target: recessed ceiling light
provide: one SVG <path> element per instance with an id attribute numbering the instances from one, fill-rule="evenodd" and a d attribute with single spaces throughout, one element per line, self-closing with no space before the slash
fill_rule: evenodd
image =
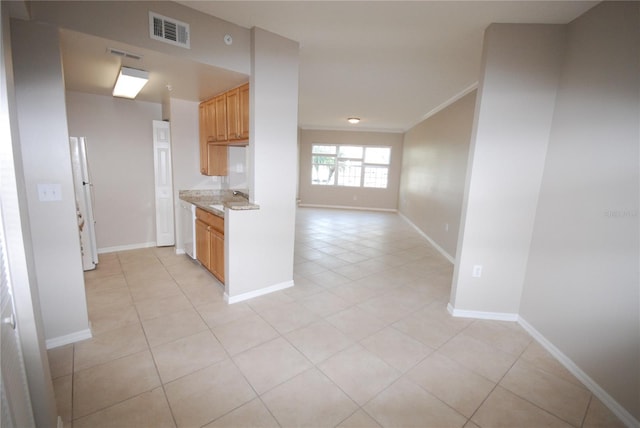
<path id="1" fill-rule="evenodd" d="M 360 118 L 355 117 L 351 117 L 347 119 L 349 123 L 354 124 L 356 124 L 360 122 Z"/>

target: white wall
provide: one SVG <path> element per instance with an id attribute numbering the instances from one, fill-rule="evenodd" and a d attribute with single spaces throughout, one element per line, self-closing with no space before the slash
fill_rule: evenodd
<path id="1" fill-rule="evenodd" d="M 230 146 L 228 149 L 228 169 L 227 184 L 229 189 L 248 189 L 249 186 L 248 181 L 248 151 L 247 147 L 239 146 L 238 147 Z"/>
<path id="2" fill-rule="evenodd" d="M 227 210 L 225 219 L 226 271 L 226 296 L 232 301 L 254 294 L 293 285 L 293 253 L 295 229 L 295 207 L 297 172 L 298 53 L 298 43 L 254 27 L 252 31 L 252 69 L 250 83 L 250 142 L 248 147 L 250 168 L 249 182 L 251 200 L 260 205 L 260 210 L 242 211 Z"/>
<path id="3" fill-rule="evenodd" d="M 404 133 L 401 181 L 399 195 L 399 211 L 440 247 L 451 261 L 455 257 L 465 184 L 469 149 L 477 91 L 473 91 Z"/>
<path id="4" fill-rule="evenodd" d="M 469 158 L 462 219 L 456 258 L 451 299 L 454 310 L 500 314 L 515 319 L 519 309 L 538 195 L 554 105 L 565 35 L 563 25 L 527 25 L 493 24 L 485 32 L 482 72 L 479 88 Z M 482 277 L 472 277 L 473 265 L 482 265 Z"/>
<path id="5" fill-rule="evenodd" d="M 640 419 L 640 354 L 639 231 L 640 57 L 640 2 L 603 2 L 569 25 L 566 56 L 551 131 L 521 305 L 521 316 L 634 416 L 637 424 Z"/>
<path id="6" fill-rule="evenodd" d="M 402 160 L 402 133 L 394 133 L 347 131 L 308 130 L 300 130 L 300 136 L 299 179 L 298 196 L 302 204 L 395 210 L 397 206 Z M 386 146 L 391 147 L 391 162 L 389 168 L 388 189 L 346 187 L 338 186 L 315 186 L 311 184 L 312 156 L 312 145 L 317 143 Z"/>
<path id="7" fill-rule="evenodd" d="M 43 24 L 13 20 L 11 26 L 17 113 L 27 203 L 35 268 L 44 327 L 48 346 L 66 343 L 90 337 L 81 256 L 70 155 L 63 76 L 57 28 Z M 38 196 L 38 184 L 60 184 L 61 201 L 41 202 Z"/>
<path id="8" fill-rule="evenodd" d="M 99 251 L 155 245 L 155 201 L 152 120 L 160 120 L 162 115 L 160 104 L 73 92 L 67 92 L 67 110 L 70 135 L 87 137 L 87 149 L 93 183 L 96 226 L 96 238 Z"/>

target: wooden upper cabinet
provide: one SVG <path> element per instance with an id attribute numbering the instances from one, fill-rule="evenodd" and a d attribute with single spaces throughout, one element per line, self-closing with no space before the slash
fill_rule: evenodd
<path id="1" fill-rule="evenodd" d="M 216 145 L 212 143 L 207 143 L 207 157 L 208 173 L 204 175 L 215 176 L 226 176 L 228 173 L 228 147 L 220 145 Z"/>
<path id="2" fill-rule="evenodd" d="M 226 93 L 227 107 L 227 136 L 230 144 L 237 144 L 240 142 L 246 143 L 249 138 L 249 85 L 248 83 Z"/>
<path id="3" fill-rule="evenodd" d="M 206 103 L 201 103 L 199 106 L 199 141 L 200 163 L 200 170 L 201 174 L 208 175 L 208 170 L 207 161 L 208 157 L 207 150 L 207 141 L 209 136 L 208 131 L 208 124 Z"/>
<path id="4" fill-rule="evenodd" d="M 214 141 L 228 141 L 227 132 L 227 112 L 226 97 L 226 93 L 217 96 L 214 98 L 215 108 L 215 136 Z"/>
<path id="5" fill-rule="evenodd" d="M 249 85 L 248 83 L 239 87 L 239 135 L 241 140 L 249 140 L 249 98 Z"/>
<path id="6" fill-rule="evenodd" d="M 226 93 L 227 123 L 227 134 L 228 140 L 238 140 L 240 136 L 239 131 L 239 107 L 240 103 L 239 96 L 239 88 L 234 88 L 236 89 L 231 90 Z"/>
<path id="7" fill-rule="evenodd" d="M 200 174 L 211 176 L 223 176 L 228 174 L 227 163 L 228 146 L 232 145 L 241 146 L 247 146 L 249 139 L 249 84 L 247 83 L 241 86 L 216 96 L 199 104 L 200 158 Z"/>
<path id="8" fill-rule="evenodd" d="M 209 176 L 223 176 L 227 175 L 227 148 L 223 146 L 213 147 L 210 142 L 215 138 L 216 132 L 216 106 L 215 99 L 200 103 L 199 108 L 199 125 L 200 139 L 199 143 L 200 159 L 200 173 Z"/>

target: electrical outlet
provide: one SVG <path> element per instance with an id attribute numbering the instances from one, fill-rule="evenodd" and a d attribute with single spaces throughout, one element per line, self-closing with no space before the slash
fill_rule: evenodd
<path id="1" fill-rule="evenodd" d="M 481 277 L 482 273 L 482 265 L 474 265 L 473 268 L 472 273 L 472 277 L 479 278 Z"/>

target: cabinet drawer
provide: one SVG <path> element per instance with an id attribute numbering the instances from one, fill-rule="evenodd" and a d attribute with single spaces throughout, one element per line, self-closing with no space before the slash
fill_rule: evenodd
<path id="1" fill-rule="evenodd" d="M 196 218 L 199 219 L 214 229 L 224 235 L 224 219 L 211 213 L 197 207 L 196 212 Z"/>

